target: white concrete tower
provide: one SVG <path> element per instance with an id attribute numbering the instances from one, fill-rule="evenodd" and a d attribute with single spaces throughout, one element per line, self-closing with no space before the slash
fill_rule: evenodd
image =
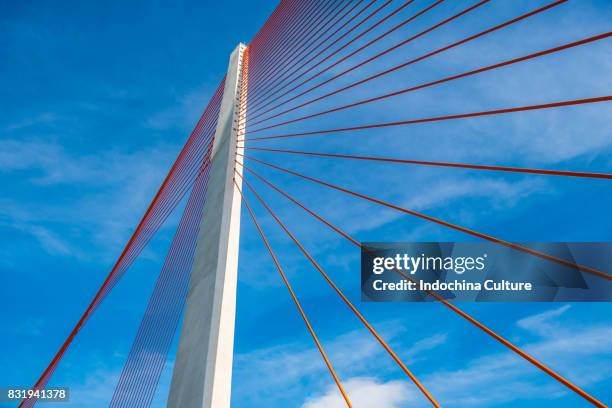
<path id="1" fill-rule="evenodd" d="M 240 222 L 241 198 L 234 184 L 234 169 L 241 172 L 242 166 L 235 166 L 235 160 L 242 160 L 242 156 L 236 156 L 236 143 L 238 128 L 240 90 L 247 87 L 242 86 L 246 46 L 241 44 L 231 53 L 211 157 L 211 167 L 206 195 L 206 199 L 192 272 L 184 318 L 167 406 L 174 408 L 229 408 L 230 404 L 236 299 Z M 241 186 L 241 178 L 236 176 L 236 180 Z"/>

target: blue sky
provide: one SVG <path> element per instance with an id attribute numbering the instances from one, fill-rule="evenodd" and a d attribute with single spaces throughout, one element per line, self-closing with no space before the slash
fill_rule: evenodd
<path id="1" fill-rule="evenodd" d="M 275 6 L 275 2 L 185 3 L 125 2 L 120 7 L 91 2 L 23 2 L 0 5 L 0 182 L 0 275 L 1 329 L 0 385 L 28 385 L 33 383 L 83 311 L 131 233 L 225 71 L 229 54 L 239 41 L 250 40 Z M 359 304 L 359 254 L 357 249 L 255 180 L 253 184 L 416 374 L 447 407 L 587 406 L 583 401 L 438 304 Z M 606 216 L 612 194 L 607 181 L 563 179 L 305 158 L 256 153 L 261 158 L 511 241 L 610 241 L 612 222 Z M 422 159 L 612 172 L 611 105 L 602 104 L 487 118 L 257 143 L 261 146 Z M 232 404 L 237 407 L 342 407 L 330 379 L 247 214 L 243 212 Z M 610 39 L 558 54 L 347 111 L 270 130 L 268 135 L 606 95 L 612 90 Z M 250 194 L 250 199 L 305 308 L 356 404 L 384 407 L 426 406 L 426 401 L 329 288 Z M 607 304 L 480 304 L 461 304 L 462 308 L 606 402 L 612 401 L 611 307 Z M 421 63 L 286 116 L 290 118 L 454 74 L 608 31 L 612 20 L 612 5 L 605 1 L 571 1 L 552 10 Z M 79 335 L 51 382 L 72 387 L 74 406 L 107 406 L 176 223 L 174 216 Z M 251 164 L 261 173 L 362 241 L 464 241 L 472 238 Z M 319 90 L 329 91 L 529 11 L 547 2 L 494 0 L 451 24 Z M 473 3 L 449 0 L 371 48 L 368 56 L 416 33 Z M 154 404 L 163 407 L 172 363 L 172 355 Z M 418 0 L 390 22 L 387 27 L 433 2 Z M 361 54 L 335 69 L 336 73 L 366 58 Z"/>

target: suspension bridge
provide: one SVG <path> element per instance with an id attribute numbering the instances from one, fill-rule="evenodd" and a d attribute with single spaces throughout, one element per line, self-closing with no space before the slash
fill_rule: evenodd
<path id="1" fill-rule="evenodd" d="M 528 114 L 530 118 L 547 112 L 608 106 L 612 98 L 608 89 L 601 88 L 599 93 L 546 100 L 524 89 L 524 103 L 505 105 L 467 103 L 453 111 L 421 113 L 415 105 L 383 115 L 368 114 L 369 109 L 385 110 L 403 101 L 402 97 L 460 82 L 521 68 L 530 61 L 542 61 L 577 50 L 610 43 L 610 30 L 583 37 L 556 35 L 550 47 L 516 52 L 498 60 L 466 69 L 453 65 L 450 74 L 433 72 L 422 79 L 409 71 L 417 65 L 458 52 L 500 32 L 533 23 L 552 11 L 562 13 L 569 0 L 527 3 L 519 14 L 510 13 L 491 25 L 468 26 L 464 22 L 469 16 L 489 13 L 487 8 L 501 0 L 485 0 L 464 2 L 412 0 L 282 0 L 249 44 L 238 44 L 229 59 L 228 68 L 155 196 L 101 286 L 32 387 L 43 391 L 82 330 L 174 210 L 186 199 L 184 209 L 122 370 L 109 401 L 111 407 L 150 407 L 174 339 L 179 338 L 168 401 L 170 407 L 230 407 L 241 220 L 253 223 L 266 251 L 253 261 L 275 268 L 334 384 L 348 408 L 353 406 L 351 396 L 318 334 L 286 270 L 286 262 L 278 254 L 261 218 L 271 219 L 343 303 L 430 406 L 446 406 L 411 367 L 411 360 L 401 355 L 323 265 L 270 203 L 269 194 L 310 217 L 315 227 L 330 231 L 359 250 L 364 240 L 347 231 L 348 219 L 343 225 L 324 216 L 315 204 L 306 203 L 287 187 L 265 175 L 263 170 L 293 179 L 293 183 L 320 187 L 443 229 L 453 230 L 471 238 L 484 240 L 551 263 L 574 268 L 603 281 L 610 281 L 612 272 L 536 250 L 451 219 L 441 218 L 336 181 L 331 173 L 323 179 L 291 164 L 296 156 L 313 161 L 334 160 L 347 166 L 392 164 L 398 173 L 413 169 L 482 172 L 495 176 L 516 174 L 528 177 L 564 178 L 576 182 L 612 179 L 611 173 L 568 168 L 520 167 L 491 162 L 462 162 L 405 156 L 356 153 L 344 149 L 320 150 L 321 141 L 336 141 L 335 147 L 362 143 L 372 131 L 398 129 L 408 132 L 414 127 L 437 123 L 453 124 L 496 117 L 500 120 Z M 441 305 L 438 313 L 449 313 L 546 376 L 587 404 L 603 408 L 606 404 L 589 390 L 578 385 L 572 372 L 559 372 L 437 292 L 427 291 L 422 295 Z M 425 38 L 453 26 L 461 26 L 461 38 L 445 38 L 431 50 L 417 46 Z M 34 397 L 22 400 L 20 407 L 33 407 L 39 400 Z M 291 141 L 301 141 L 296 149 L 287 144 Z M 405 279 L 413 277 L 397 269 Z"/>

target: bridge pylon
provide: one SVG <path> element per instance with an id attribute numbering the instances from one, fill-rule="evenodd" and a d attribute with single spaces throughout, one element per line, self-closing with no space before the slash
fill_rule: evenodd
<path id="1" fill-rule="evenodd" d="M 204 208 L 190 282 L 186 306 L 168 400 L 168 408 L 229 408 L 230 404 L 236 301 L 240 225 L 241 197 L 234 184 L 234 171 L 242 172 L 242 166 L 235 166 L 235 160 L 241 161 L 243 156 L 237 156 L 237 138 L 240 131 L 239 116 L 246 106 L 240 105 L 241 93 L 246 90 L 243 65 L 248 63 L 246 59 L 246 46 L 241 43 L 235 48 L 230 57 L 211 155 L 211 166 Z M 236 177 L 236 182 L 241 186 L 241 177 Z"/>

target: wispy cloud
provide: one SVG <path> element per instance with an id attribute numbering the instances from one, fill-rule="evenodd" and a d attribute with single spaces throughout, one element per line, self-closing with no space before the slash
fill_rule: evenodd
<path id="1" fill-rule="evenodd" d="M 125 361 L 125 356 L 114 360 L 119 363 L 119 367 L 113 368 L 109 367 L 108 364 L 100 364 L 97 368 L 90 371 L 85 377 L 71 382 L 70 397 L 70 407 L 76 407 L 99 408 L 107 407 L 112 397 L 121 375 L 122 365 Z M 154 407 L 165 407 L 172 376 L 172 372 L 174 365 L 174 359 L 169 359 L 165 364 L 158 383 L 151 406 Z M 138 396 L 135 394 L 120 397 L 124 403 L 130 403 Z"/>
<path id="2" fill-rule="evenodd" d="M 72 183 L 100 187 L 111 185 L 119 185 L 133 178 L 149 174 L 160 174 L 166 169 L 159 165 L 170 163 L 170 151 L 176 150 L 175 146 L 162 145 L 131 153 L 111 149 L 93 154 L 81 154 L 69 151 L 59 143 L 37 139 L 24 140 L 12 139 L 0 140 L 0 171 L 7 172 L 22 171 L 26 170 L 35 173 L 28 178 L 30 182 L 41 185 L 52 185 Z"/>
<path id="3" fill-rule="evenodd" d="M 561 307 L 523 318 L 517 322 L 517 326 L 543 336 L 553 336 L 555 331 L 563 330 L 562 326 L 558 323 L 558 318 L 567 312 L 571 307 L 571 305 L 563 305 Z"/>
<path id="4" fill-rule="evenodd" d="M 85 376 L 82 382 L 71 387 L 70 394 L 70 405 L 77 407 L 106 407 L 109 403 L 120 375 L 120 371 L 102 368 L 92 372 Z"/>
<path id="5" fill-rule="evenodd" d="M 79 257 L 83 253 L 72 245 L 67 240 L 60 236 L 51 228 L 45 226 L 38 213 L 24 209 L 20 204 L 12 200 L 0 200 L 0 227 L 5 227 L 28 235 L 35 239 L 43 250 L 50 255 Z"/>
<path id="6" fill-rule="evenodd" d="M 203 111 L 211 96 L 210 92 L 211 86 L 203 86 L 186 94 L 176 97 L 176 99 L 170 107 L 161 110 L 146 119 L 144 123 L 145 127 L 156 130 L 179 129 L 177 130 L 187 131 L 191 130 Z"/>
<path id="7" fill-rule="evenodd" d="M 477 199 L 488 208 L 500 211 L 512 209 L 521 200 L 534 194 L 549 193 L 549 187 L 545 181 L 534 179 L 528 179 L 512 181 L 487 177 L 465 177 L 461 178 L 445 176 L 439 176 L 417 183 L 410 183 L 410 177 L 404 178 L 404 183 L 394 185 L 410 185 L 409 189 L 398 188 L 392 191 L 393 198 L 384 197 L 379 194 L 371 194 L 376 198 L 382 198 L 408 209 L 428 214 L 431 210 L 442 209 L 444 214 L 448 214 L 456 217 L 457 209 L 466 207 L 461 201 Z M 330 200 L 321 203 L 323 207 L 323 212 L 334 219 L 350 220 L 348 224 L 348 231 L 352 233 L 366 232 L 390 223 L 406 216 L 404 213 L 368 202 L 351 198 L 350 205 L 339 205 L 340 201 Z M 384 180 L 385 177 L 370 176 L 371 182 L 366 181 L 364 185 L 393 185 L 395 180 Z M 474 212 L 476 207 L 472 206 L 470 211 Z M 365 191 L 362 187 L 359 192 Z"/>
<path id="8" fill-rule="evenodd" d="M 46 124 L 50 123 L 58 119 L 58 115 L 53 112 L 45 112 L 36 116 L 24 119 L 20 121 L 9 124 L 3 129 L 7 132 L 10 132 L 27 128 L 33 126 L 33 125 Z"/>
<path id="9" fill-rule="evenodd" d="M 34 140 L 9 140 L 0 141 L 0 172 L 10 173 L 21 172 L 22 179 L 27 181 L 26 188 L 34 188 L 37 195 L 47 194 L 47 200 L 34 202 L 6 199 L 0 200 L 0 220 L 4 226 L 17 229 L 35 238 L 49 254 L 77 256 L 82 251 L 83 238 L 104 252 L 110 250 L 115 253 L 138 221 L 162 180 L 171 163 L 176 147 L 161 145 L 131 153 L 115 150 L 104 151 L 95 155 L 72 152 L 57 143 Z M 73 232 L 62 236 L 57 233 L 63 226 Z M 77 239 L 80 245 L 73 245 L 71 239 Z"/>

